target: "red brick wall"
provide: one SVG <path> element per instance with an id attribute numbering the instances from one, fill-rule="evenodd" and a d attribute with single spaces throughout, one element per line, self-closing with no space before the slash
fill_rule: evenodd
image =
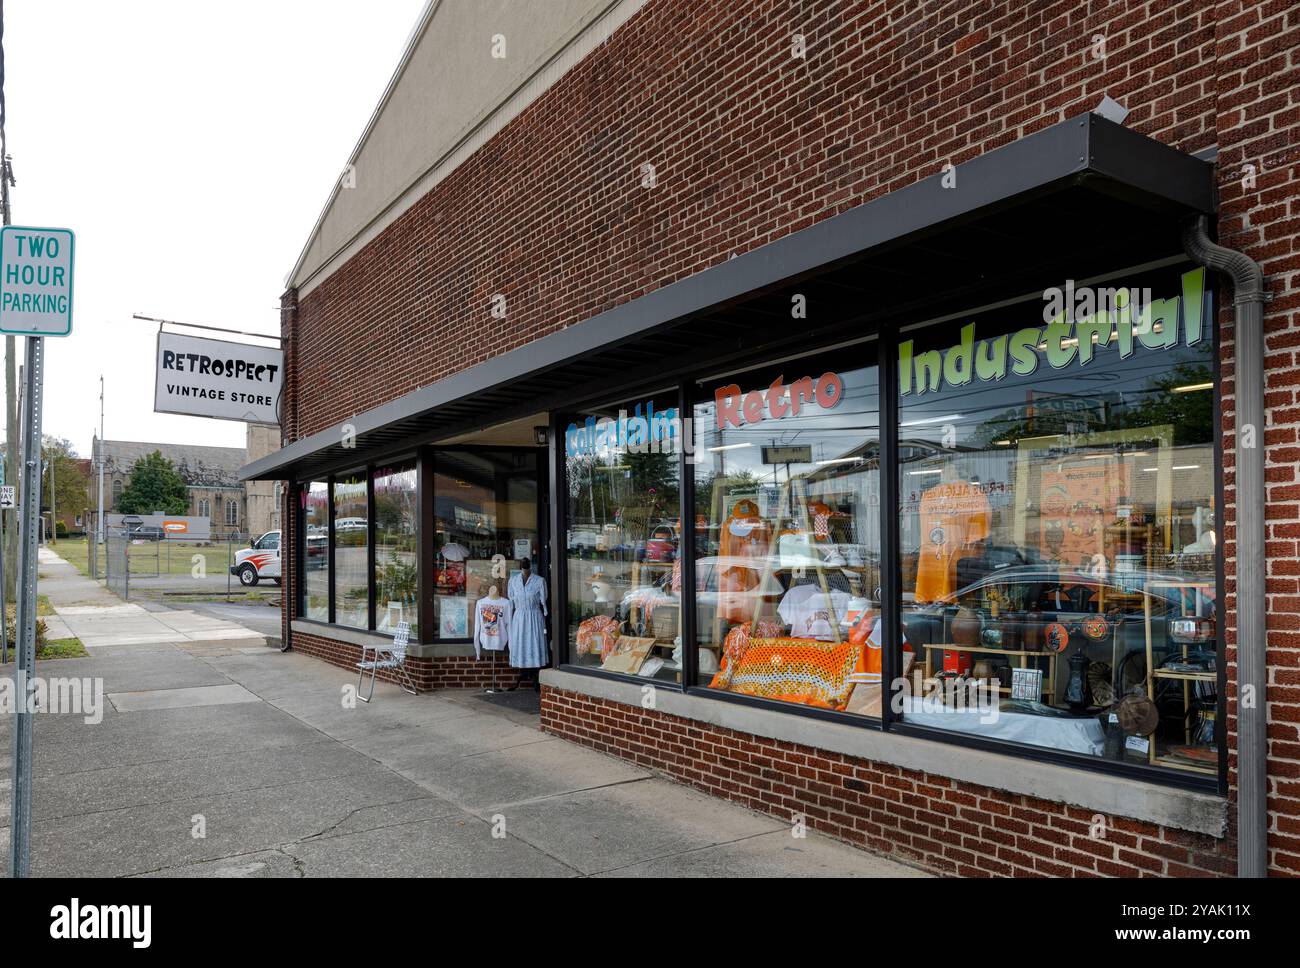
<path id="1" fill-rule="evenodd" d="M 472 656 L 463 656 L 430 658 L 407 656 L 405 668 L 419 691 L 466 688 L 486 689 L 494 682 L 501 688 L 509 688 L 519 683 L 519 671 L 508 665 L 508 653 L 503 653 L 496 658 L 495 681 L 491 659 L 486 658 L 479 660 Z M 293 632 L 293 651 L 313 656 L 357 674 L 356 664 L 361 658 L 360 647 L 323 636 Z M 400 677 L 391 670 L 379 670 L 379 680 L 400 684 Z"/>
<path id="2" fill-rule="evenodd" d="M 1202 2 L 1097 4 L 1060 3 L 877 3 L 746 0 L 701 4 L 678 0 L 653 0 L 633 19 L 324 283 L 301 300 L 295 373 L 303 385 L 327 389 L 299 401 L 299 432 L 305 435 L 527 341 L 557 330 L 904 185 L 1095 106 L 1106 90 L 1133 108 L 1129 126 L 1190 151 L 1216 143 L 1216 20 L 1222 6 Z M 791 58 L 791 34 L 807 36 L 807 58 Z M 507 318 L 491 318 L 491 297 L 507 296 Z M 642 164 L 655 165 L 657 187 L 641 188 Z M 1105 61 L 1090 58 L 1095 34 L 1106 37 Z"/>
<path id="3" fill-rule="evenodd" d="M 863 848 L 944 874 L 967 876 L 1117 876 L 1232 876 L 1236 871 L 1235 842 L 1116 817 L 1107 818 L 1103 837 L 1094 838 L 1095 812 L 800 745 L 770 739 L 543 686 L 541 727 L 547 732 L 620 757 L 724 799 L 785 820 L 804 817 L 807 827 Z"/>
<path id="4" fill-rule="evenodd" d="M 290 380 L 311 391 L 294 396 L 285 431 L 294 439 L 686 276 L 1085 110 L 1108 93 L 1132 109 L 1127 126 L 1187 151 L 1218 145 L 1222 204 L 1219 238 L 1262 262 L 1275 298 L 1268 308 L 1269 652 L 1271 864 L 1278 873 L 1300 871 L 1300 399 L 1296 395 L 1300 325 L 1293 282 L 1300 267 L 1296 150 L 1300 140 L 1300 12 L 1287 0 L 1263 2 L 925 2 L 913 4 L 819 0 L 650 0 L 645 9 L 302 301 L 287 328 Z M 1225 603 L 1229 695 L 1235 694 L 1231 314 L 1223 313 L 1226 504 L 1222 540 L 1229 578 Z M 508 297 L 506 319 L 494 320 L 488 310 L 496 292 Z M 791 36 L 807 37 L 807 58 L 791 58 Z M 640 186 L 644 163 L 655 165 L 657 187 Z M 1226 726 L 1235 744 L 1235 703 L 1230 701 Z"/>
<path id="5" fill-rule="evenodd" d="M 1289 3 L 1216 4 L 1219 19 L 1214 33 L 1218 76 L 1206 82 L 1215 93 L 1215 122 L 1220 148 L 1220 242 L 1248 253 L 1262 265 L 1272 297 L 1265 314 L 1266 497 L 1268 716 L 1269 757 L 1270 867 L 1273 872 L 1300 875 L 1300 552 L 1300 481 L 1296 477 L 1300 452 L 1300 398 L 1295 389 L 1300 383 L 1300 317 L 1295 285 L 1300 264 L 1300 205 L 1297 188 L 1300 135 L 1300 9 Z M 1229 306 L 1221 314 L 1223 359 L 1225 518 L 1222 547 L 1225 556 L 1227 628 L 1229 764 L 1235 784 L 1236 713 L 1235 558 L 1235 446 L 1232 368 L 1234 342 Z"/>

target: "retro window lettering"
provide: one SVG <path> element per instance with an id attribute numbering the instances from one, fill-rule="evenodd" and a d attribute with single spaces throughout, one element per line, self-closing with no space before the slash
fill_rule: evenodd
<path id="1" fill-rule="evenodd" d="M 774 380 L 766 390 L 744 393 L 739 385 L 733 384 L 719 388 L 715 393 L 716 429 L 739 428 L 745 424 L 755 424 L 767 419 L 779 420 L 793 416 L 799 416 L 807 406 L 816 406 L 826 410 L 834 409 L 843 399 L 845 390 L 842 378 L 837 373 L 827 372 L 818 378 L 804 377 L 786 386 L 783 376 Z"/>

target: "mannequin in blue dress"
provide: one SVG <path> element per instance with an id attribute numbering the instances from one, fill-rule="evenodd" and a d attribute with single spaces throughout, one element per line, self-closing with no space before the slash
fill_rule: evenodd
<path id="1" fill-rule="evenodd" d="M 508 584 L 508 597 L 514 610 L 509 633 L 509 661 L 513 668 L 536 670 L 548 665 L 548 652 L 546 640 L 547 591 L 545 581 L 533 573 L 530 559 L 524 558 L 519 561 L 520 573 L 511 577 Z M 535 689 L 539 689 L 539 681 L 535 670 L 530 681 Z"/>

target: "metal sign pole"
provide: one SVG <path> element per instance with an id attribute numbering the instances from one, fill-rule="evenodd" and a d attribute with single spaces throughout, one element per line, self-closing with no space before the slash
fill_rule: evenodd
<path id="1" fill-rule="evenodd" d="M 5 597 L 4 556 L 2 550 L 4 546 L 4 509 L 0 507 L 0 664 L 8 664 L 8 638 L 7 605 Z M 3 481 L 3 464 L 0 464 L 0 481 Z"/>
<path id="2" fill-rule="evenodd" d="M 32 751 L 32 679 L 35 669 L 35 625 L 37 597 L 37 539 L 40 520 L 43 363 L 43 337 L 27 337 L 26 377 L 24 391 L 24 415 L 26 424 L 22 441 L 20 531 L 17 620 L 15 629 L 17 705 L 15 718 L 11 818 L 11 853 L 9 870 L 11 878 L 26 878 L 29 872 L 31 823 Z"/>

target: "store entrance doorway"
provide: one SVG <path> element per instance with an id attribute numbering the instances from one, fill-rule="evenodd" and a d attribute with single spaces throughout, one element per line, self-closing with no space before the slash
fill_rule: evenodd
<path id="1" fill-rule="evenodd" d="M 434 612 L 440 642 L 472 642 L 475 635 L 476 604 L 492 595 L 507 596 L 509 579 L 520 572 L 520 560 L 529 558 L 534 572 L 549 584 L 548 490 L 546 448 L 537 442 L 536 429 L 548 426 L 549 415 L 542 413 L 529 418 L 440 441 L 434 444 Z"/>

